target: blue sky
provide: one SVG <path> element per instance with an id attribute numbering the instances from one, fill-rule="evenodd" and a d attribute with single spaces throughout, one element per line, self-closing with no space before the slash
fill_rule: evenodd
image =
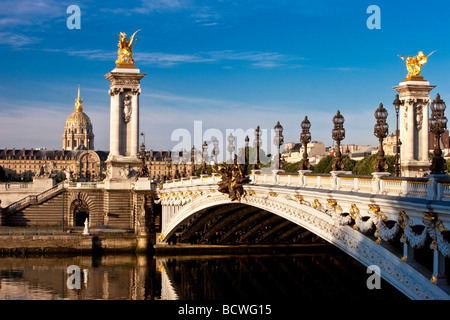
<path id="1" fill-rule="evenodd" d="M 194 121 L 202 121 L 203 130 L 215 128 L 224 132 L 228 129 L 252 130 L 258 125 L 270 131 L 279 120 L 284 128 L 285 142 L 299 140 L 301 122 L 307 114 L 311 122 L 312 139 L 331 145 L 332 117 L 339 108 L 345 119 L 346 137 L 343 144 L 378 144 L 373 134 L 374 112 L 381 101 L 387 109 L 391 133 L 395 128 L 395 113 L 392 105 L 396 92 L 392 87 L 398 85 L 407 74 L 404 63 L 397 55 L 436 51 L 429 59 L 421 74 L 436 87 L 431 93 L 433 98 L 438 91 L 446 102 L 450 96 L 448 72 L 450 65 L 449 24 L 450 6 L 447 0 L 413 1 L 349 0 L 287 1 L 247 1 L 147 0 L 130 2 L 118 1 L 95 1 L 21 0 L 15 1 L 1 1 L 0 28 L 0 148 L 22 148 L 41 147 L 61 149 L 65 119 L 73 112 L 78 85 L 80 85 L 85 112 L 91 117 L 94 127 L 96 149 L 109 150 L 109 83 L 103 76 L 115 67 L 119 31 L 129 34 L 141 28 L 134 50 L 135 65 L 148 75 L 141 81 L 140 112 L 140 130 L 145 134 L 147 147 L 155 150 L 173 148 L 177 141 L 171 141 L 172 134 L 178 129 L 194 130 Z M 69 5 L 78 5 L 81 10 L 81 29 L 68 29 L 66 25 Z M 366 23 L 371 14 L 365 12 L 370 5 L 378 5 L 381 13 L 381 29 L 368 29 Z"/>

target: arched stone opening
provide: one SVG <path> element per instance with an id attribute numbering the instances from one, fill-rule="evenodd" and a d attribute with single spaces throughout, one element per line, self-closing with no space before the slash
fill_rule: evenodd
<path id="1" fill-rule="evenodd" d="M 84 226 L 85 219 L 89 219 L 89 208 L 87 204 L 83 201 L 79 199 L 72 201 L 71 209 L 73 220 L 73 226 Z"/>

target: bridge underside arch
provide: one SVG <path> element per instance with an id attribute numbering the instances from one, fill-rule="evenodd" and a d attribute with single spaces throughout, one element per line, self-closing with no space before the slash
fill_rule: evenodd
<path id="1" fill-rule="evenodd" d="M 256 207 L 240 203 L 229 203 L 215 206 L 203 209 L 193 214 L 171 235 L 167 241 L 171 244 L 177 242 L 195 244 L 218 244 L 222 245 L 231 244 L 283 244 L 306 243 L 324 243 L 325 241 L 318 236 L 295 223 L 266 210 Z"/>
<path id="2" fill-rule="evenodd" d="M 303 233 L 313 234 L 334 245 L 367 267 L 378 266 L 382 277 L 409 297 L 417 299 L 438 299 L 449 296 L 440 287 L 430 284 L 431 272 L 422 269 L 416 270 L 414 263 L 405 263 L 402 257 L 402 246 L 396 247 L 392 244 L 401 242 L 393 238 L 389 234 L 397 237 L 401 234 L 399 224 L 387 221 L 382 225 L 386 230 L 375 229 L 371 215 L 357 215 L 355 222 L 347 210 L 337 210 L 338 206 L 333 206 L 333 201 L 329 202 L 321 198 L 308 201 L 299 196 L 278 194 L 274 192 L 253 192 L 242 198 L 240 203 L 231 202 L 227 196 L 213 191 L 205 191 L 186 198 L 170 199 L 163 198 L 163 215 L 167 218 L 162 230 L 161 242 L 177 241 L 195 243 L 202 240 L 206 243 L 236 241 L 274 241 L 280 233 L 291 234 L 284 237 L 284 241 L 301 241 Z M 376 235 L 378 231 L 383 233 L 383 238 L 389 238 L 381 243 Z M 365 203 L 356 203 L 361 209 Z M 164 208 L 168 209 L 164 215 Z"/>

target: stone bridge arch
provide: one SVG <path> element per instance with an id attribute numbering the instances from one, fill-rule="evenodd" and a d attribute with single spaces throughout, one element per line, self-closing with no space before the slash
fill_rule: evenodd
<path id="1" fill-rule="evenodd" d="M 367 267 L 374 265 L 379 267 L 383 278 L 409 297 L 415 299 L 449 299 L 448 286 L 438 286 L 430 282 L 431 274 L 415 268 L 413 264 L 405 263 L 406 255 L 401 244 L 396 248 L 392 248 L 387 242 L 397 236 L 397 242 L 409 216 L 397 208 L 386 208 L 384 213 L 371 197 L 346 197 L 345 195 L 338 197 L 331 192 L 315 192 L 304 198 L 302 194 L 305 190 L 293 189 L 283 190 L 275 188 L 254 185 L 246 187 L 247 195 L 240 200 L 240 204 L 254 207 L 264 210 L 288 220 L 313 233 L 337 247 Z M 162 243 L 166 242 L 179 226 L 185 223 L 196 213 L 209 208 L 233 203 L 227 195 L 218 192 L 208 186 L 195 188 L 173 189 L 166 192 L 160 192 L 160 199 L 163 210 L 162 233 L 159 238 Z"/>

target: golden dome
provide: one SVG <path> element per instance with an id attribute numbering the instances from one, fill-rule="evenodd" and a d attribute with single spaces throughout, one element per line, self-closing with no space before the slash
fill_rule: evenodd
<path id="1" fill-rule="evenodd" d="M 78 88 L 78 96 L 76 100 L 75 101 L 75 111 L 67 118 L 66 123 L 66 127 L 88 126 L 92 127 L 92 124 L 90 119 L 83 111 L 82 99 L 80 97 L 80 88 Z"/>
<path id="2" fill-rule="evenodd" d="M 66 122 L 66 127 L 91 126 L 92 126 L 92 124 L 90 118 L 83 112 L 78 112 L 74 111 L 67 119 Z"/>

